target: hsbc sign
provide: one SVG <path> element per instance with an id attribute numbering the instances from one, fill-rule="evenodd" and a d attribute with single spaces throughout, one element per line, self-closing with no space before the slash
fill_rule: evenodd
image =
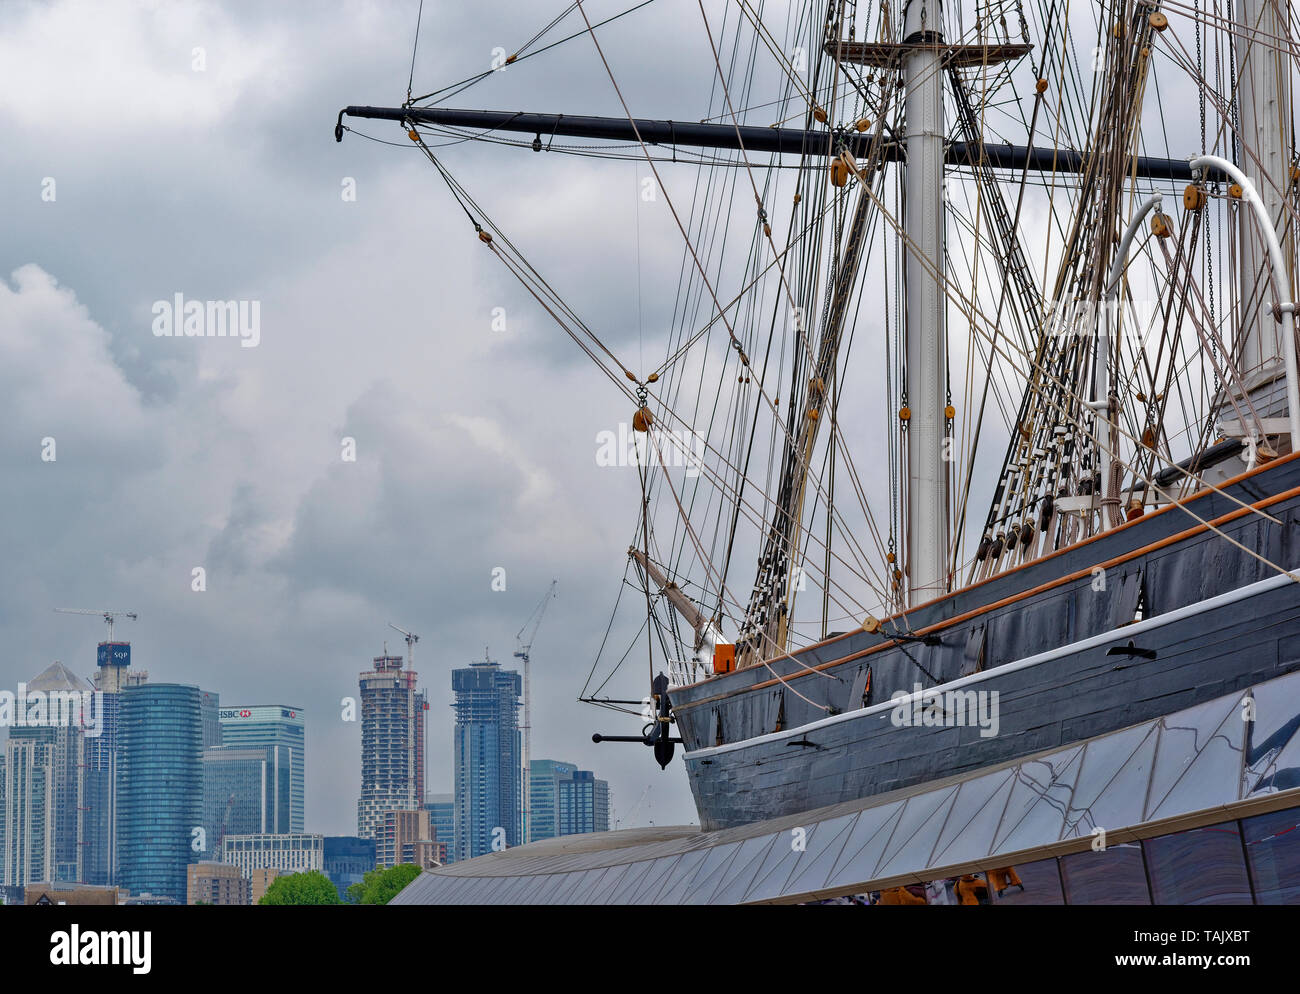
<path id="1" fill-rule="evenodd" d="M 223 722 L 258 722 L 288 720 L 299 722 L 303 721 L 303 711 L 299 708 L 280 706 L 252 706 L 248 707 L 219 708 L 219 720 Z"/>

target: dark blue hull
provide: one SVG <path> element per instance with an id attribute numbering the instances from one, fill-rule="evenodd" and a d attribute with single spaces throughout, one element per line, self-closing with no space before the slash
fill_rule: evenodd
<path id="1" fill-rule="evenodd" d="M 1300 460 L 1292 456 L 1232 482 L 1226 493 L 1264 509 L 1276 523 L 1212 491 L 1112 532 L 907 613 L 900 630 L 938 635 L 942 644 L 900 643 L 862 631 L 806 650 L 795 657 L 673 690 L 674 714 L 687 751 L 686 766 L 703 828 L 716 829 L 785 815 L 929 782 L 1075 742 L 1198 704 L 1300 668 L 1300 586 L 1274 569 L 1300 567 L 1300 491 Z M 897 706 L 890 698 L 917 689 L 961 692 L 958 707 L 981 692 L 987 710 L 996 692 L 996 730 L 976 714 L 928 713 L 919 705 Z"/>

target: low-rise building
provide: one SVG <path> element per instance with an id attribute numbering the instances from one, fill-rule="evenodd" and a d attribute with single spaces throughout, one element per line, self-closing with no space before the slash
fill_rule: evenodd
<path id="1" fill-rule="evenodd" d="M 352 885 L 362 883 L 365 873 L 377 868 L 375 839 L 348 836 L 344 837 L 324 837 L 324 871 L 337 888 L 340 898 L 346 900 L 347 890 Z"/>
<path id="2" fill-rule="evenodd" d="M 270 867 L 258 867 L 249 871 L 248 876 L 250 884 L 250 903 L 256 906 L 262 897 L 273 882 L 281 875 L 283 871 Z"/>
<path id="3" fill-rule="evenodd" d="M 111 886 L 99 886 L 62 882 L 37 882 L 28 884 L 25 888 L 24 903 L 28 905 L 114 906 L 125 902 L 130 895 L 123 889 Z"/>
<path id="4" fill-rule="evenodd" d="M 247 877 L 253 869 L 271 868 L 290 873 L 323 869 L 324 835 L 308 833 L 255 833 L 253 834 L 229 835 L 222 840 L 222 862 L 238 866 Z"/>
<path id="5" fill-rule="evenodd" d="M 187 905 L 205 904 L 210 905 L 231 905 L 246 906 L 251 903 L 251 882 L 237 865 L 207 861 L 187 866 Z"/>
<path id="6" fill-rule="evenodd" d="M 412 863 L 428 869 L 443 862 L 437 859 L 437 846 L 434 840 L 429 811 L 425 809 L 391 810 L 383 812 L 376 830 L 376 866 L 386 868 L 402 864 Z"/>

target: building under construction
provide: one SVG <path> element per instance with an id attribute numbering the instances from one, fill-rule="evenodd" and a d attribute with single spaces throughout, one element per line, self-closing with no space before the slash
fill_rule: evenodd
<path id="1" fill-rule="evenodd" d="M 426 695 L 417 689 L 418 674 L 413 669 L 404 669 L 402 657 L 385 654 L 373 659 L 374 669 L 360 674 L 362 737 L 362 780 L 358 806 L 358 837 L 374 840 L 386 810 L 416 810 L 424 799 L 425 779 Z"/>

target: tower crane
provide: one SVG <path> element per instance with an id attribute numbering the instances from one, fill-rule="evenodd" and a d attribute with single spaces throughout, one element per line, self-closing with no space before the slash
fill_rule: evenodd
<path id="1" fill-rule="evenodd" d="M 424 714 L 422 713 L 416 717 L 420 725 L 417 731 L 417 742 L 411 742 L 412 759 L 416 766 L 413 772 L 416 777 L 416 791 L 422 795 L 424 787 L 424 771 L 427 767 L 427 744 Z M 389 622 L 389 627 L 403 635 L 407 646 L 407 657 L 406 664 L 408 672 L 414 672 L 413 658 L 415 645 L 420 637 Z M 423 803 L 423 796 L 415 798 L 417 806 Z M 427 699 L 423 704 L 423 711 L 428 709 Z"/>
<path id="2" fill-rule="evenodd" d="M 413 656 L 414 644 L 419 641 L 420 636 L 412 633 L 400 628 L 390 622 L 389 627 L 397 631 L 404 636 L 407 646 L 407 669 L 413 669 Z"/>
<path id="3" fill-rule="evenodd" d="M 211 851 L 214 855 L 215 860 L 220 861 L 222 857 L 222 842 L 226 834 L 232 809 L 236 800 L 236 793 L 230 792 L 224 810 L 219 830 Z"/>
<path id="4" fill-rule="evenodd" d="M 56 613 L 74 614 L 92 616 L 100 616 L 108 624 L 108 642 L 112 642 L 115 619 L 119 616 L 133 620 L 137 620 L 137 614 L 133 612 L 114 611 L 108 610 L 80 609 L 55 608 Z"/>
<path id="5" fill-rule="evenodd" d="M 544 596 L 516 636 L 518 647 L 513 656 L 524 661 L 524 707 L 522 773 L 523 777 L 523 807 L 524 821 L 522 837 L 524 843 L 530 841 L 529 834 L 531 826 L 531 778 L 529 762 L 530 753 L 531 713 L 530 654 L 538 630 L 550 600 L 555 594 L 557 581 L 553 580 Z"/>

